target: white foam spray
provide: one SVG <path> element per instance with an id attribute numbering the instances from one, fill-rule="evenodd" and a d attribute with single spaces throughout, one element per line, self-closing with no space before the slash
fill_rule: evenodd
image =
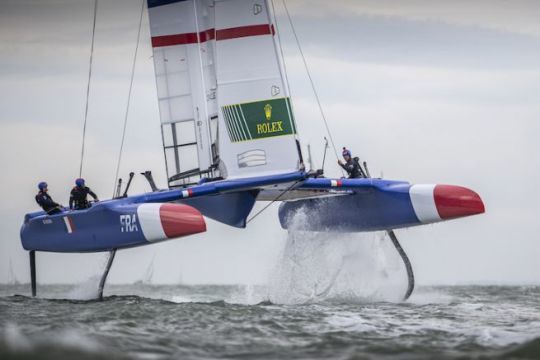
<path id="1" fill-rule="evenodd" d="M 75 300 L 90 300 L 97 299 L 99 295 L 98 289 L 101 276 L 99 275 L 95 275 L 80 283 L 76 285 L 71 289 L 69 291 L 66 296 L 66 299 Z"/>
<path id="2" fill-rule="evenodd" d="M 30 351 L 33 347 L 32 343 L 28 338 L 22 331 L 19 326 L 14 323 L 8 322 L 3 330 L 3 335 L 6 345 L 11 349 L 15 351 Z"/>
<path id="3" fill-rule="evenodd" d="M 103 271 L 105 270 L 109 257 L 109 253 L 104 253 L 99 266 L 99 275 L 94 275 L 90 277 L 85 281 L 76 285 L 76 286 L 69 291 L 66 297 L 67 299 L 76 300 L 93 300 L 98 298 L 99 294 L 99 285 Z"/>
<path id="4" fill-rule="evenodd" d="M 316 232 L 306 231 L 309 227 L 309 221 L 317 218 L 309 216 L 301 210 L 292 216 L 285 246 L 279 259 L 270 277 L 268 289 L 268 299 L 275 303 L 293 304 L 324 301 L 351 302 L 380 301 L 400 301 L 407 287 L 405 271 L 398 254 L 384 232 L 358 233 Z"/>

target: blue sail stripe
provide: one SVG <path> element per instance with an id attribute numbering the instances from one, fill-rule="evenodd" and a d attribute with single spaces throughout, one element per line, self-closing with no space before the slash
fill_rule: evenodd
<path id="1" fill-rule="evenodd" d="M 187 1 L 189 0 L 147 0 L 148 9 L 149 8 L 157 7 L 159 6 L 166 5 L 179 2 Z"/>

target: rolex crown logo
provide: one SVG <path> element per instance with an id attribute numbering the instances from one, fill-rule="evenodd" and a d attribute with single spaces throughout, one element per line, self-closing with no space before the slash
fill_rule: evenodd
<path id="1" fill-rule="evenodd" d="M 264 110 L 267 122 L 268 121 L 270 121 L 272 113 L 272 106 L 270 104 L 266 104 L 264 107 Z"/>

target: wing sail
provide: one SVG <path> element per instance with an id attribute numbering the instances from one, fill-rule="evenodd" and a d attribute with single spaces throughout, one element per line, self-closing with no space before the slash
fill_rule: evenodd
<path id="1" fill-rule="evenodd" d="M 153 50 L 165 155 L 170 186 L 187 185 L 196 176 L 239 178 L 273 175 L 294 172 L 303 169 L 296 137 L 297 132 L 290 100 L 285 84 L 274 37 L 274 30 L 266 2 L 259 0 L 224 0 L 220 1 L 202 0 L 148 0 Z"/>

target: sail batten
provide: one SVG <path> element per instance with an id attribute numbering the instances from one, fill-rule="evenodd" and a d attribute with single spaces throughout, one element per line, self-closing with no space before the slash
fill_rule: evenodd
<path id="1" fill-rule="evenodd" d="M 218 85 L 226 85 L 231 84 L 246 83 L 262 81 L 278 81 L 282 78 L 273 76 L 268 76 L 266 77 L 260 77 L 244 78 L 232 80 L 223 80 L 218 82 Z"/>

